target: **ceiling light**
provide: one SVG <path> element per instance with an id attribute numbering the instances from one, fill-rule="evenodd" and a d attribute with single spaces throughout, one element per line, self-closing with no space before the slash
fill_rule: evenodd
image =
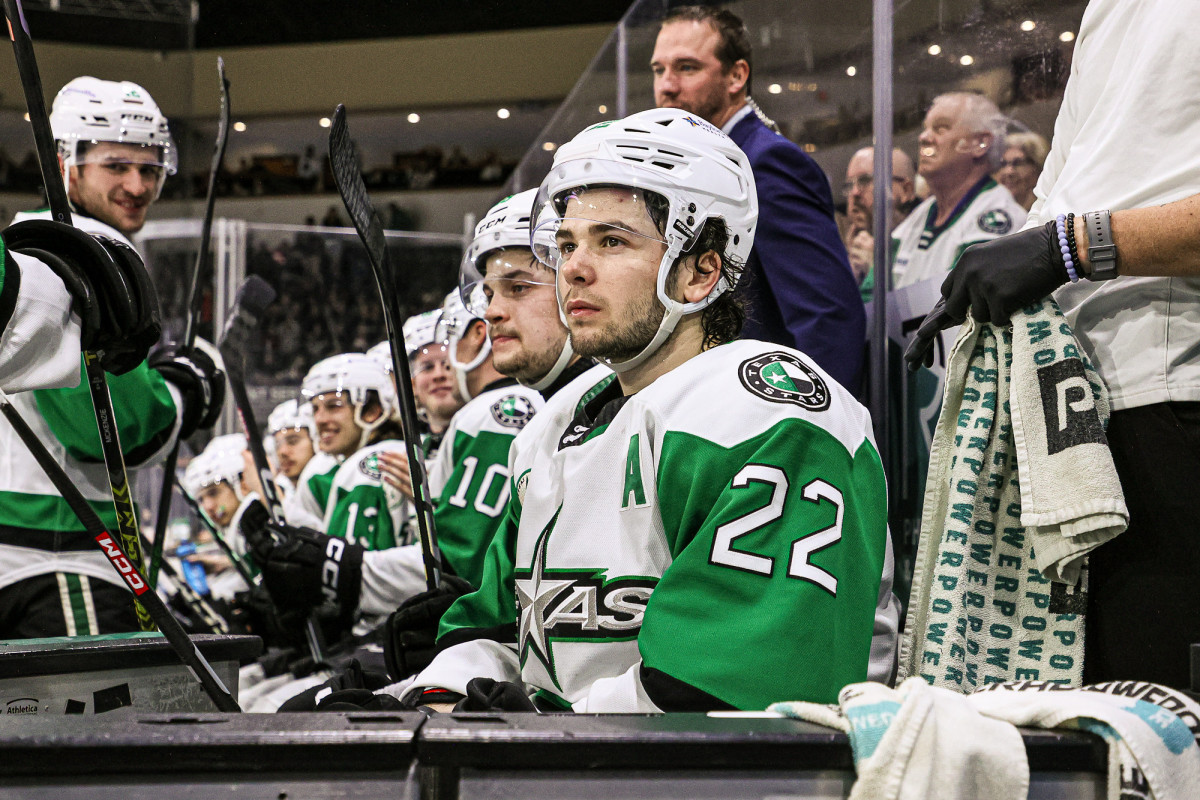
<path id="1" fill-rule="evenodd" d="M 420 122 L 420 115 L 414 112 L 407 115 L 407 121 L 414 124 Z"/>
<path id="2" fill-rule="evenodd" d="M 802 148 L 804 152 L 809 153 L 815 153 L 817 150 L 817 146 L 812 143 L 805 143 Z"/>
<path id="3" fill-rule="evenodd" d="M 501 108 L 497 110 L 497 117 L 501 119 L 506 119 L 510 117 L 510 111 L 506 108 Z"/>
<path id="4" fill-rule="evenodd" d="M 246 125 L 243 121 L 238 121 L 233 124 L 233 129 L 238 132 L 244 132 L 246 129 Z"/>
<path id="5" fill-rule="evenodd" d="M 606 114 L 608 110 L 606 105 L 602 104 L 598 106 L 598 113 L 602 114 Z"/>
<path id="6" fill-rule="evenodd" d="M 1071 31 L 1065 31 L 1058 36 L 1062 42 L 1072 42 L 1075 38 L 1075 33 Z"/>
<path id="7" fill-rule="evenodd" d="M 1026 20 L 1021 23 L 1020 28 L 1021 30 L 1026 32 L 1033 31 L 1036 27 L 1036 22 L 1032 20 Z"/>
<path id="8" fill-rule="evenodd" d="M 855 66 L 849 66 L 846 70 L 846 74 L 851 77 L 856 75 L 857 71 Z"/>
<path id="9" fill-rule="evenodd" d="M 23 116 L 24 120 L 28 122 L 30 121 L 30 116 L 28 112 L 25 112 Z"/>
<path id="10" fill-rule="evenodd" d="M 935 56 L 941 54 L 942 48 L 937 44 L 933 44 L 929 46 L 928 51 L 929 54 Z"/>
<path id="11" fill-rule="evenodd" d="M 542 148 L 545 151 L 549 152 L 553 151 L 556 147 L 555 143 L 547 141 L 543 143 Z"/>
<path id="12" fill-rule="evenodd" d="M 322 117 L 319 121 L 319 126 L 323 128 L 329 128 L 331 124 L 331 120 L 327 117 Z"/>
<path id="13" fill-rule="evenodd" d="M 959 63 L 964 66 L 971 66 L 974 62 L 974 58 L 969 55 L 964 55 L 959 59 Z"/>
<path id="14" fill-rule="evenodd" d="M 772 94 L 780 94 L 783 90 L 782 86 L 777 83 L 773 83 L 768 86 L 768 92 Z"/>

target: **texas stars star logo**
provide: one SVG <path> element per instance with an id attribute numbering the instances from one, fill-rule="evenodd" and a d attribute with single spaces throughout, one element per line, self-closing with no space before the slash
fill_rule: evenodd
<path id="1" fill-rule="evenodd" d="M 752 393 L 772 402 L 795 404 L 811 411 L 823 411 L 830 405 L 830 396 L 827 385 L 818 373 L 793 355 L 777 350 L 743 362 L 739 369 L 739 376 L 743 386 Z"/>
<path id="2" fill-rule="evenodd" d="M 520 659 L 523 665 L 528 651 L 542 662 L 554 683 L 558 686 L 551 651 L 548 644 L 545 622 L 547 607 L 563 592 L 573 584 L 572 580 L 558 580 L 548 579 L 545 574 L 545 557 L 549 536 L 557 520 L 557 512 L 542 532 L 536 545 L 530 576 L 525 579 L 515 579 L 515 585 L 519 614 L 518 642 Z"/>

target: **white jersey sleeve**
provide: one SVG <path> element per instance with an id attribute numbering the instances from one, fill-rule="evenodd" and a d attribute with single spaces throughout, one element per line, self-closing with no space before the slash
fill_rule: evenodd
<path id="1" fill-rule="evenodd" d="M 0 387 L 10 393 L 39 389 L 75 387 L 80 381 L 80 321 L 71 311 L 72 298 L 59 278 L 42 262 L 29 256 L 6 252 L 4 268 L 0 272 Z"/>

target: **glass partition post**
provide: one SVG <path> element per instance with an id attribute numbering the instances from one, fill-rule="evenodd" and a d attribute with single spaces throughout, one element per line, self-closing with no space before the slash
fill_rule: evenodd
<path id="1" fill-rule="evenodd" d="M 892 215 L 892 134 L 893 0 L 874 0 L 873 15 L 873 121 L 874 163 L 873 206 L 876 210 L 873 221 L 874 249 L 873 271 L 875 286 L 881 289 L 873 294 L 871 304 L 871 329 L 868 334 L 870 360 L 869 397 L 876 441 L 883 463 L 888 463 L 888 364 L 886 296 L 890 285 L 890 231 L 888 225 Z"/>

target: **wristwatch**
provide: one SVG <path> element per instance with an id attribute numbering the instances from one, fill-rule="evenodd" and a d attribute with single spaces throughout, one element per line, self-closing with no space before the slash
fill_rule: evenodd
<path id="1" fill-rule="evenodd" d="M 1112 237 L 1111 226 L 1111 215 L 1108 209 L 1084 213 L 1083 219 L 1088 238 L 1088 255 L 1091 265 L 1091 272 L 1085 277 L 1094 282 L 1109 280 L 1117 276 L 1117 251 Z"/>

